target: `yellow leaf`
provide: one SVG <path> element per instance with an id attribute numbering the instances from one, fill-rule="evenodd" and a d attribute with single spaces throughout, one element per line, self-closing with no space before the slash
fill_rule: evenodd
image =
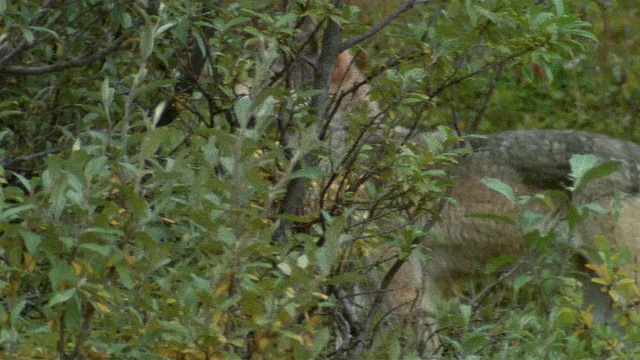
<path id="1" fill-rule="evenodd" d="M 124 257 L 125 261 L 130 265 L 134 265 L 136 262 L 136 257 L 130 254 L 126 254 Z"/>
<path id="2" fill-rule="evenodd" d="M 297 334 L 286 333 L 285 336 L 294 340 L 298 342 L 302 345 L 304 345 L 305 342 L 303 337 Z"/>
<path id="3" fill-rule="evenodd" d="M 307 326 L 311 328 L 315 327 L 317 324 L 321 323 L 322 319 L 323 318 L 317 315 L 314 315 L 310 317 L 307 323 Z"/>
<path id="4" fill-rule="evenodd" d="M 315 292 L 311 293 L 316 297 L 321 299 L 324 300 L 329 300 L 329 296 L 323 293 Z"/>
<path id="5" fill-rule="evenodd" d="M 303 338 L 304 343 L 303 344 L 306 348 L 310 349 L 313 348 L 314 345 L 313 338 L 307 335 L 306 334 Z"/>
<path id="6" fill-rule="evenodd" d="M 219 296 L 227 292 L 229 288 L 229 283 L 222 283 L 218 285 L 215 292 L 216 297 L 217 296 Z"/>
<path id="7" fill-rule="evenodd" d="M 22 268 L 26 270 L 27 272 L 31 272 L 35 271 L 36 263 L 30 253 L 26 251 L 23 251 L 23 259 Z"/>
<path id="8" fill-rule="evenodd" d="M 159 218 L 166 223 L 171 224 L 175 224 L 178 223 L 174 220 L 168 218 L 162 217 Z"/>
<path id="9" fill-rule="evenodd" d="M 630 275 L 628 271 L 627 270 L 623 268 L 619 268 L 616 272 L 616 275 L 623 277 L 628 277 Z"/>
<path id="10" fill-rule="evenodd" d="M 597 265 L 590 263 L 588 263 L 583 266 L 593 271 L 597 271 Z"/>
<path id="11" fill-rule="evenodd" d="M 255 344 L 256 342 L 256 348 L 261 352 L 262 352 L 270 347 L 272 340 L 267 336 L 263 334 L 258 334 L 260 335 L 256 335 Z"/>
<path id="12" fill-rule="evenodd" d="M 290 298 L 295 298 L 295 291 L 292 287 L 288 287 L 285 292 L 286 296 Z"/>
<path id="13" fill-rule="evenodd" d="M 615 303 L 619 303 L 622 299 L 622 297 L 620 293 L 615 290 L 612 289 L 608 291 L 609 295 L 614 302 Z"/>
<path id="14" fill-rule="evenodd" d="M 101 303 L 94 303 L 95 307 L 101 312 L 106 314 L 110 313 L 110 309 L 105 305 Z"/>
<path id="15" fill-rule="evenodd" d="M 74 269 L 76 275 L 80 275 L 82 272 L 82 265 L 75 261 L 71 261 L 71 265 Z"/>

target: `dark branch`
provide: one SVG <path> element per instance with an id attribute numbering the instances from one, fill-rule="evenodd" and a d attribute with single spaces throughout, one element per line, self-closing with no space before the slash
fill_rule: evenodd
<path id="1" fill-rule="evenodd" d="M 38 152 L 17 157 L 6 157 L 0 158 L 0 166 L 7 168 L 19 163 L 31 161 L 48 155 L 58 153 L 63 149 L 60 147 L 53 148 Z"/>
<path id="2" fill-rule="evenodd" d="M 118 50 L 126 38 L 125 36 L 120 36 L 110 45 L 106 48 L 86 57 L 80 57 L 70 60 L 58 62 L 50 65 L 36 67 L 14 66 L 8 66 L 0 67 L 0 73 L 8 75 L 28 76 L 29 75 L 41 75 L 76 67 L 80 67 L 85 66 L 102 59 L 108 55 Z"/>
<path id="3" fill-rule="evenodd" d="M 390 15 L 380 23 L 374 26 L 368 31 L 360 35 L 348 40 L 344 42 L 340 45 L 340 52 L 344 51 L 361 42 L 373 36 L 379 32 L 384 28 L 396 18 L 405 12 L 411 9 L 416 5 L 422 3 L 427 3 L 431 0 L 408 0 L 400 7 L 396 11 Z"/>
<path id="4" fill-rule="evenodd" d="M 314 78 L 314 88 L 322 90 L 319 94 L 314 96 L 310 102 L 310 107 L 313 108 L 319 124 L 318 128 L 321 129 L 328 115 L 329 99 L 329 91 L 331 84 L 331 77 L 335 68 L 338 56 L 340 52 L 340 26 L 332 20 L 329 20 L 322 39 L 322 50 L 319 55 Z M 304 178 L 296 178 L 288 181 L 279 214 L 298 214 L 302 209 L 308 188 L 308 179 Z M 290 230 L 293 224 L 289 221 L 283 220 L 272 236 L 275 242 L 287 242 L 287 230 Z M 307 165 L 313 166 L 318 161 L 317 156 L 310 154 L 306 154 L 303 158 Z M 335 6 L 342 6 L 342 0 L 334 0 Z M 299 169 L 301 165 L 298 163 L 294 165 L 294 171 Z M 324 238 L 318 242 L 318 246 L 323 246 Z"/>
<path id="5" fill-rule="evenodd" d="M 467 130 L 468 133 L 475 133 L 479 126 L 482 118 L 487 109 L 498 82 L 502 74 L 505 64 L 500 64 L 497 69 L 496 74 L 492 82 L 483 99 L 483 101 L 477 113 Z"/>
<path id="6" fill-rule="evenodd" d="M 470 78 L 486 71 L 492 68 L 501 67 L 510 61 L 529 52 L 534 49 L 528 48 L 526 49 L 514 54 L 512 54 L 498 61 L 490 63 L 472 72 L 459 77 L 450 79 L 442 84 L 435 90 L 427 95 L 432 98 L 437 96 L 443 91 L 452 86 L 460 83 Z"/>

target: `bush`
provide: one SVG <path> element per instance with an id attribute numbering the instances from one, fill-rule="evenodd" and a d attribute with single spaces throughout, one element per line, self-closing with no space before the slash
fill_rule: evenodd
<path id="1" fill-rule="evenodd" d="M 624 11 L 624 3 L 609 10 L 584 2 L 407 2 L 397 15 L 383 9 L 400 1 L 387 2 L 384 7 L 339 6 L 332 0 L 277 2 L 248 0 L 231 2 L 74 2 L 53 6 L 51 2 L 17 2 L 0 5 L 4 30 L 0 36 L 0 119 L 3 125 L 0 135 L 0 294 L 0 349 L 10 358 L 261 359 L 278 358 L 417 358 L 414 345 L 422 341 L 402 323 L 386 324 L 379 300 L 357 309 L 358 318 L 347 318 L 346 305 L 358 284 L 379 285 L 371 280 L 389 273 L 372 265 L 365 256 L 385 245 L 400 249 L 397 259 L 404 262 L 409 254 L 429 257 L 420 242 L 452 183 L 446 177 L 446 170 L 465 150 L 457 146 L 464 132 L 522 127 L 567 126 L 624 132 L 632 120 L 621 115 L 616 127 L 598 120 L 622 103 L 634 107 L 633 76 L 621 81 L 603 70 L 597 83 L 587 81 L 598 58 L 589 53 L 595 38 L 585 19 L 601 25 L 600 13 Z M 544 271 L 520 275 L 510 284 L 501 283 L 468 303 L 458 299 L 440 303 L 444 356 L 472 358 L 587 358 L 604 354 L 629 355 L 638 333 L 636 311 L 624 311 L 615 319 L 623 334 L 606 325 L 593 325 L 571 278 Z M 356 55 L 382 111 L 373 120 L 366 111 L 343 112 L 328 92 L 335 55 L 348 48 Z M 614 271 L 625 258 L 603 250 L 603 264 L 591 266 L 620 306 L 630 308 L 638 295 L 624 273 Z M 339 148 L 328 149 L 332 131 L 343 126 L 347 134 Z M 607 102 L 600 103 L 594 94 L 602 83 L 609 84 Z M 391 136 L 396 125 L 411 129 L 405 139 Z M 620 63 L 621 72 L 633 74 L 633 61 Z M 440 136 L 416 135 L 439 127 Z M 390 25 L 376 28 L 387 16 Z M 636 20 L 632 11 L 622 22 Z M 237 87 L 250 85 L 246 95 Z"/>

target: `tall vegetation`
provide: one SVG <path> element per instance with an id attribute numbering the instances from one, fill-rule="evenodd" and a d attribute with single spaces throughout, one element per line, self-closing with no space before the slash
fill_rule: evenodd
<path id="1" fill-rule="evenodd" d="M 445 171 L 465 149 L 457 146 L 463 134 L 517 128 L 575 128 L 599 130 L 633 139 L 637 106 L 637 14 L 632 2 L 534 1 L 348 1 L 330 0 L 292 1 L 40 1 L 0 3 L 0 350 L 5 358 L 122 359 L 416 358 L 420 337 L 401 325 L 389 323 L 377 293 L 410 252 L 428 261 L 428 249 L 420 246 L 451 185 Z M 537 282 L 526 276 L 489 296 L 441 304 L 443 356 L 468 357 L 590 358 L 620 351 L 610 327 L 596 327 L 580 309 L 580 297 L 567 291 L 577 284 L 543 271 Z M 379 114 L 360 107 L 344 112 L 347 96 L 331 96 L 331 80 L 338 53 L 349 49 L 371 85 L 370 100 L 379 102 Z M 364 260 L 380 249 L 400 249 L 387 266 Z M 371 302 L 352 305 L 356 291 L 373 293 Z M 399 125 L 408 130 L 402 137 L 392 130 Z M 440 135 L 419 135 L 437 129 Z"/>

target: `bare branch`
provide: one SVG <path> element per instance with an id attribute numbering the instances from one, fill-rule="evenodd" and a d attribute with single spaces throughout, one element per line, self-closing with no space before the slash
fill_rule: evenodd
<path id="1" fill-rule="evenodd" d="M 398 257 L 397 259 L 385 275 L 378 291 L 369 310 L 366 318 L 361 328 L 363 329 L 367 329 L 371 328 L 374 318 L 379 312 L 382 307 L 383 301 L 387 293 L 392 280 L 396 274 L 406 261 L 407 257 Z M 353 358 L 361 358 L 362 353 L 371 340 L 372 335 L 367 331 L 361 331 L 356 341 L 355 348 L 353 354 Z"/>
<path id="2" fill-rule="evenodd" d="M 41 75 L 76 67 L 81 67 L 102 59 L 111 53 L 117 51 L 126 38 L 127 37 L 121 36 L 106 48 L 97 52 L 92 55 L 84 57 L 80 57 L 70 60 L 58 62 L 50 65 L 36 67 L 16 66 L 10 66 L 0 67 L 0 74 L 24 76 L 33 75 Z"/>
<path id="3" fill-rule="evenodd" d="M 495 281 L 488 285 L 483 288 L 470 302 L 474 310 L 478 309 L 480 305 L 491 291 L 515 273 L 524 263 L 524 259 L 520 259 L 515 263 L 510 266 L 506 271 L 501 273 Z"/>
<path id="4" fill-rule="evenodd" d="M 498 61 L 490 63 L 470 73 L 464 75 L 457 78 L 451 78 L 442 84 L 435 90 L 427 95 L 432 98 L 436 96 L 446 89 L 463 81 L 486 71 L 492 68 L 501 67 L 510 61 L 529 52 L 533 50 L 532 48 L 528 48 L 522 51 L 507 56 L 503 58 Z"/>
<path id="5" fill-rule="evenodd" d="M 475 133 L 479 126 L 482 118 L 487 109 L 498 82 L 502 74 L 504 67 L 504 63 L 499 64 L 496 72 L 496 75 L 493 80 L 483 99 L 483 101 L 479 109 L 471 123 L 468 127 L 467 132 L 470 133 Z"/>
<path id="6" fill-rule="evenodd" d="M 55 154 L 61 151 L 64 148 L 58 147 L 53 148 L 38 152 L 17 157 L 6 157 L 0 158 L 0 166 L 5 167 L 10 167 L 15 164 L 22 162 L 26 162 L 30 161 L 46 156 L 50 154 Z"/>
<path id="7" fill-rule="evenodd" d="M 379 32 L 384 28 L 396 18 L 405 12 L 413 8 L 417 4 L 427 3 L 431 0 L 408 0 L 394 12 L 381 22 L 373 27 L 368 31 L 360 35 L 348 40 L 344 42 L 340 45 L 340 52 L 344 51 L 361 42 L 373 36 Z"/>
<path id="8" fill-rule="evenodd" d="M 455 86 L 451 86 L 450 89 L 450 102 L 452 121 L 452 125 L 455 132 L 457 136 L 461 136 L 463 134 L 462 133 L 460 128 L 459 119 L 456 108 L 456 103 Z"/>
<path id="9" fill-rule="evenodd" d="M 319 94 L 314 96 L 310 102 L 310 107 L 312 107 L 320 125 L 323 124 L 328 114 L 329 94 L 331 79 L 340 51 L 340 27 L 336 22 L 329 20 L 322 39 L 322 50 L 319 55 L 314 78 L 314 88 L 322 90 Z M 279 213 L 282 214 L 297 214 L 301 211 L 308 188 L 308 179 L 304 178 L 295 178 L 288 182 L 285 193 Z M 286 233 L 292 226 L 292 222 L 283 220 L 274 233 L 273 240 L 280 242 L 284 242 L 288 239 Z M 306 154 L 303 158 L 307 164 L 313 165 L 317 163 L 317 156 L 310 154 Z M 334 0 L 335 6 L 342 6 L 342 0 Z M 300 163 L 296 161 L 294 171 L 300 168 Z M 324 238 L 318 242 L 318 246 L 322 246 L 324 242 Z M 318 126 L 319 130 L 323 126 Z"/>
<path id="10" fill-rule="evenodd" d="M 22 33 L 21 35 L 22 39 L 16 47 L 6 55 L 0 59 L 0 67 L 9 61 L 19 53 L 29 46 L 26 45 L 29 45 Z M 45 18 L 45 16 L 52 7 L 53 0 L 49 0 L 40 7 L 39 14 L 34 18 L 30 24 L 30 26 L 41 26 L 40 22 Z M 4 50 L 4 43 L 0 48 L 0 54 L 2 54 L 2 50 Z M 50 24 L 48 24 L 44 27 L 49 27 Z"/>

